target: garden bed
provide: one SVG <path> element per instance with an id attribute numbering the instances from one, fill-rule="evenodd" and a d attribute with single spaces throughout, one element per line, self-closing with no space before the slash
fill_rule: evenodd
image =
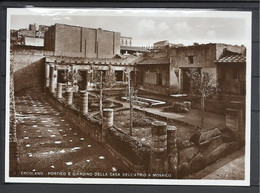
<path id="1" fill-rule="evenodd" d="M 143 144 L 151 146 L 151 122 L 156 121 L 162 121 L 158 118 L 159 119 L 149 116 L 145 115 L 145 113 L 143 112 L 138 111 L 134 111 L 133 122 L 133 136 L 134 138 L 138 138 Z M 130 120 L 129 109 L 122 109 L 122 110 L 114 112 L 114 124 L 115 128 L 116 128 L 124 133 L 129 134 L 129 126 Z M 198 131 L 198 128 L 190 126 L 178 124 L 170 124 L 168 121 L 168 125 L 172 125 L 176 126 L 178 138 L 179 138 L 183 141 L 189 140 L 190 137 L 197 131 Z"/>

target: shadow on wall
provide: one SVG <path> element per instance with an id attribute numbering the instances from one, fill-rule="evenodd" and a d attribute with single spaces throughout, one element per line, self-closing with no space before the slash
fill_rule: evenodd
<path id="1" fill-rule="evenodd" d="M 42 90 L 44 85 L 44 65 L 45 59 L 43 58 L 41 59 L 36 61 L 18 70 L 14 73 L 14 91 L 17 92 L 21 90 L 22 89 L 29 88 L 33 88 L 38 90 Z"/>

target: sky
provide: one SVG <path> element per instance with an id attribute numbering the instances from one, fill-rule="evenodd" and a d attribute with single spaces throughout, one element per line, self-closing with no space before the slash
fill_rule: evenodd
<path id="1" fill-rule="evenodd" d="M 81 26 L 83 27 L 100 28 L 107 30 L 120 32 L 122 36 L 133 37 L 133 46 L 152 46 L 155 41 L 167 40 L 171 43 L 182 43 L 185 45 L 190 45 L 194 43 L 223 43 L 237 45 L 245 45 L 250 39 L 250 34 L 248 28 L 248 21 L 245 16 L 245 14 L 240 12 L 236 13 L 232 12 L 218 12 L 210 10 L 206 11 L 159 9 L 102 9 L 104 10 L 96 9 L 51 9 L 30 8 L 26 9 L 20 9 L 10 10 L 10 28 L 13 29 L 28 28 L 30 24 L 36 23 L 36 25 L 51 25 L 58 23 Z"/>

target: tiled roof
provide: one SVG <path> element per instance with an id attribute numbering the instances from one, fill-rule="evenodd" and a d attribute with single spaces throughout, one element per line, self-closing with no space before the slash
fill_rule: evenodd
<path id="1" fill-rule="evenodd" d="M 143 52 L 147 52 L 149 51 L 145 48 L 141 47 L 127 46 L 121 46 L 120 48 L 121 50 L 130 51 Z"/>
<path id="2" fill-rule="evenodd" d="M 226 63 L 245 63 L 246 61 L 246 56 L 241 54 L 233 54 L 235 55 L 231 55 L 225 56 L 219 59 L 217 62 Z"/>
<path id="3" fill-rule="evenodd" d="M 145 59 L 140 62 L 139 61 L 137 65 L 153 64 L 170 64 L 170 59 L 168 58 L 154 58 L 150 59 Z"/>

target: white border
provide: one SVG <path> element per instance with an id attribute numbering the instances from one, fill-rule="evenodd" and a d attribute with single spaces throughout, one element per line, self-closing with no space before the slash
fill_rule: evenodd
<path id="1" fill-rule="evenodd" d="M 252 28 L 252 13 L 248 12 L 205 10 L 179 9 L 123 9 L 98 9 L 94 8 L 88 9 L 65 9 L 43 8 L 7 8 L 7 30 L 6 64 L 6 114 L 5 159 L 5 182 L 10 183 L 57 183 L 64 184 L 62 183 L 71 184 L 131 184 L 154 185 L 206 185 L 217 186 L 221 185 L 226 186 L 250 186 L 250 153 L 251 107 L 251 48 L 252 34 L 251 36 Z M 175 17 L 183 17 L 187 16 L 198 17 L 209 17 L 218 17 L 241 18 L 246 19 L 246 30 L 248 35 L 246 47 L 247 48 L 246 77 L 246 121 L 245 169 L 245 180 L 193 180 L 189 179 L 183 180 L 175 179 L 177 180 L 159 179 L 122 179 L 114 178 L 116 179 L 92 178 L 42 178 L 36 177 L 34 178 L 30 177 L 26 178 L 22 177 L 9 177 L 9 101 L 10 68 L 10 29 L 11 15 L 46 15 L 44 14 L 53 15 L 85 15 L 86 13 L 96 15 L 98 11 L 102 13 L 102 15 L 117 15 L 126 16 L 128 12 L 134 12 L 136 16 L 143 16 L 144 12 L 150 16 L 157 15 L 163 12 L 164 16 Z"/>

